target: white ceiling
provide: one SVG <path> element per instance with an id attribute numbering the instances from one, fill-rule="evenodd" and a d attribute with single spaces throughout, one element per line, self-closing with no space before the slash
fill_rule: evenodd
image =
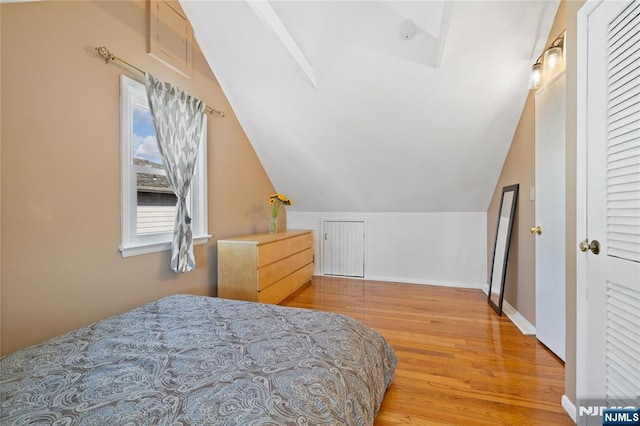
<path id="1" fill-rule="evenodd" d="M 526 99 L 530 66 L 543 50 L 559 1 L 470 1 L 466 2 L 324 1 L 180 1 L 193 26 L 196 39 L 277 191 L 285 193 L 296 202 L 290 209 L 302 211 L 383 212 L 486 211 Z M 405 40 L 398 35 L 403 20 L 412 19 L 419 29 L 413 39 Z"/>

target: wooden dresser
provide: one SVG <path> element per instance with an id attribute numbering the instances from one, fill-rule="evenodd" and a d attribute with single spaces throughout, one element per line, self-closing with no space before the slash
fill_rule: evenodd
<path id="1" fill-rule="evenodd" d="M 313 270 L 313 235 L 311 230 L 289 230 L 272 235 L 268 234 L 256 234 L 217 241 L 218 253 L 218 297 L 225 298 L 276 304 L 291 294 L 312 278 Z"/>

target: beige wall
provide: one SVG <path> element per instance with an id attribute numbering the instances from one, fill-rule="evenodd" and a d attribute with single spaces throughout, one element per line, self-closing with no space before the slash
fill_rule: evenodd
<path id="1" fill-rule="evenodd" d="M 491 274 L 492 263 L 498 217 L 498 211 L 503 187 L 508 185 L 519 184 L 519 193 L 515 219 L 514 219 L 505 284 L 505 300 L 520 312 L 530 323 L 535 323 L 535 268 L 534 261 L 535 251 L 534 240 L 529 232 L 529 228 L 534 225 L 534 203 L 529 198 L 529 189 L 534 186 L 534 97 L 532 92 L 528 96 L 510 148 L 509 150 L 487 213 L 487 220 L 488 274 Z"/>
<path id="2" fill-rule="evenodd" d="M 184 78 L 146 54 L 148 22 L 146 3 L 141 1 L 65 2 L 46 2 L 2 4 L 1 27 L 2 58 L 1 203 L 1 339 L 3 355 L 162 296 L 177 293 L 216 295 L 216 238 L 266 231 L 270 208 L 266 199 L 274 190 L 219 86 L 199 51 L 194 51 L 194 76 L 190 79 Z M 169 252 L 122 258 L 119 253 L 120 234 L 119 149 L 119 74 L 137 75 L 114 64 L 107 65 L 95 55 L 92 47 L 105 45 L 119 56 L 167 81 L 173 82 L 210 105 L 227 113 L 224 119 L 208 118 L 208 168 L 209 230 L 215 237 L 207 245 L 195 247 L 197 269 L 187 274 L 176 274 L 169 271 Z"/>

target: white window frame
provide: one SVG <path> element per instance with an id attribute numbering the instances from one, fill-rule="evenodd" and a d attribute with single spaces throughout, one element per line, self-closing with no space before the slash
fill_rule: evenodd
<path id="1" fill-rule="evenodd" d="M 133 108 L 135 104 L 149 106 L 144 85 L 121 74 L 120 79 L 120 130 L 121 152 L 121 244 L 119 248 L 122 257 L 126 257 L 162 251 L 171 250 L 172 232 L 137 235 L 136 229 L 137 223 L 137 172 L 160 174 L 158 169 L 133 165 Z M 187 203 L 192 220 L 193 245 L 204 244 L 212 237 L 208 233 L 207 172 L 207 122 L 206 117 L 203 121 L 202 138 L 200 142 L 197 162 Z"/>

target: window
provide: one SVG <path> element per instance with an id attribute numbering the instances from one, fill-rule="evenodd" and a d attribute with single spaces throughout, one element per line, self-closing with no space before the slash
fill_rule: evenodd
<path id="1" fill-rule="evenodd" d="M 144 85 L 121 75 L 120 87 L 121 137 L 121 242 L 120 251 L 124 257 L 170 249 L 174 225 L 177 199 L 170 187 L 156 140 L 155 132 Z M 206 168 L 207 127 L 204 119 L 202 137 L 199 148 L 198 160 L 188 199 L 189 212 L 192 219 L 193 244 L 205 244 L 209 237 L 207 230 Z"/>

